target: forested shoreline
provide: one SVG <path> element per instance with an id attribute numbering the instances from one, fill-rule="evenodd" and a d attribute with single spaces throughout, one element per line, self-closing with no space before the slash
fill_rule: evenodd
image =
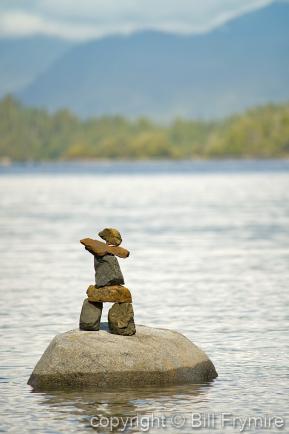
<path id="1" fill-rule="evenodd" d="M 98 118 L 80 119 L 68 110 L 61 110 L 52 114 L 44 109 L 26 107 L 9 95 L 0 100 L 0 160 L 23 161 L 100 159 L 182 159 L 207 158 L 289 158 L 289 104 L 270 104 L 251 109 L 223 120 L 209 121 L 177 119 L 164 126 L 146 118 L 131 120 L 118 116 L 107 116 Z"/>

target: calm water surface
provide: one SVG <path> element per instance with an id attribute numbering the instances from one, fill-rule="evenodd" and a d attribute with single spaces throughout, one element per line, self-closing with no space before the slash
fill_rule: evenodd
<path id="1" fill-rule="evenodd" d="M 289 162 L 216 163 L 212 163 L 63 165 L 19 166 L 0 169 L 1 297 L 1 432 L 68 433 L 110 432 L 109 428 L 93 429 L 90 425 L 91 416 L 140 417 L 122 431 L 134 434 L 148 429 L 145 417 L 155 416 L 155 426 L 149 428 L 149 432 L 192 433 L 191 414 L 204 413 L 201 433 L 238 433 L 240 425 L 221 427 L 221 413 L 231 413 L 234 418 L 282 416 L 287 424 L 282 432 L 289 432 L 289 373 L 288 368 L 289 336 Z M 57 334 L 77 327 L 81 305 L 87 288 L 94 278 L 92 258 L 77 241 L 86 236 L 95 236 L 97 231 L 106 226 L 118 227 L 123 235 L 123 246 L 130 249 L 132 255 L 126 260 L 120 260 L 126 283 L 133 293 L 136 322 L 150 326 L 172 328 L 181 332 L 206 351 L 216 366 L 219 377 L 209 384 L 135 390 L 122 390 L 102 393 L 92 390 L 75 392 L 35 393 L 26 384 L 31 371 L 52 338 Z M 205 416 L 216 414 L 214 427 L 206 427 Z M 281 432 L 276 428 L 268 429 L 264 427 L 257 432 Z M 162 416 L 166 428 L 156 425 Z M 118 432 L 124 427 L 120 426 L 113 431 Z"/>

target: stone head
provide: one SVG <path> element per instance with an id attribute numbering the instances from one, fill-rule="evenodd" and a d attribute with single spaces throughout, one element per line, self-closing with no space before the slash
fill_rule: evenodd
<path id="1" fill-rule="evenodd" d="M 120 233 L 117 229 L 113 228 L 106 228 L 104 229 L 98 233 L 99 236 L 109 244 L 113 245 L 114 246 L 118 246 L 121 244 L 122 240 L 121 234 Z"/>

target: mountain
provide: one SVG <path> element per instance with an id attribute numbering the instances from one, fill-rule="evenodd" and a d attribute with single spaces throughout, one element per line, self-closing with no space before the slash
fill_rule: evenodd
<path id="1" fill-rule="evenodd" d="M 0 39 L 0 97 L 8 93 L 16 92 L 27 86 L 43 72 L 71 46 L 70 42 L 60 39 L 48 37 L 39 37 L 15 38 L 6 38 Z"/>
<path id="2" fill-rule="evenodd" d="M 22 91 L 16 95 L 26 104 L 46 107 L 52 110 L 67 106 L 81 116 L 121 114 L 130 117 L 145 115 L 159 119 L 169 119 L 176 116 L 198 117 L 202 118 L 221 117 L 244 109 L 250 106 L 270 102 L 281 102 L 289 99 L 289 5 L 285 3 L 275 3 L 269 6 L 246 14 L 209 33 L 186 36 L 153 32 L 136 33 L 129 36 L 116 36 L 81 44 L 66 52 L 44 72 Z"/>

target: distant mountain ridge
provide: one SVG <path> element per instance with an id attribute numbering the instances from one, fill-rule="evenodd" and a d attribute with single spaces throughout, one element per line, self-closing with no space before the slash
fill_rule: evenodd
<path id="1" fill-rule="evenodd" d="M 166 120 L 178 116 L 200 118 L 210 118 L 223 117 L 251 106 L 272 102 L 280 102 L 289 100 L 289 5 L 285 3 L 275 3 L 267 7 L 246 14 L 207 34 L 185 36 L 155 32 L 145 32 L 133 34 L 129 36 L 115 36 L 80 44 L 67 50 L 36 78 L 22 90 L 14 93 L 26 104 L 45 107 L 51 110 L 67 107 L 82 116 L 119 114 L 132 118 L 144 115 L 161 120 Z"/>
<path id="2" fill-rule="evenodd" d="M 8 93 L 16 92 L 27 86 L 49 67 L 53 62 L 64 54 L 72 45 L 69 41 L 51 37 L 37 36 L 38 37 L 15 38 L 8 38 L 0 39 L 0 97 Z"/>

